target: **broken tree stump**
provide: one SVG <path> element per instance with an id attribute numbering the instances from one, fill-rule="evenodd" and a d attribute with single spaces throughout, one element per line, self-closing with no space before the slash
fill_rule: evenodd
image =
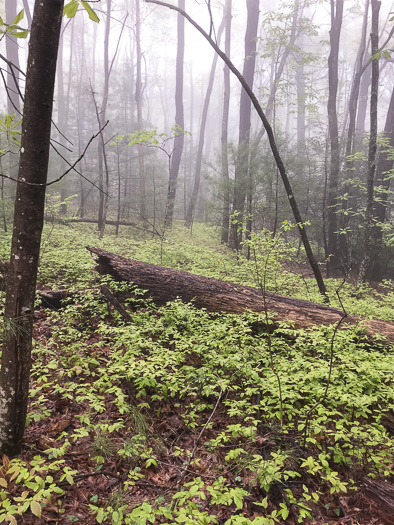
<path id="1" fill-rule="evenodd" d="M 276 314 L 275 321 L 293 322 L 296 328 L 304 328 L 319 324 L 328 325 L 336 323 L 343 317 L 343 312 L 338 309 L 325 305 L 279 295 L 269 292 L 262 293 L 260 289 L 239 285 L 235 283 L 197 275 L 186 272 L 125 258 L 102 249 L 86 246 L 87 250 L 96 256 L 96 260 L 98 264 L 96 268 L 100 274 L 109 274 L 117 280 L 132 282 L 139 287 L 147 290 L 147 296 L 153 299 L 155 303 L 160 305 L 178 298 L 185 302 L 192 302 L 196 307 L 205 309 L 210 312 L 220 312 L 238 314 L 247 311 L 262 312 L 267 310 Z M 377 320 L 364 321 L 369 335 L 382 336 L 394 343 L 394 323 Z M 348 325 L 359 323 L 362 319 L 348 316 L 345 321 Z"/>

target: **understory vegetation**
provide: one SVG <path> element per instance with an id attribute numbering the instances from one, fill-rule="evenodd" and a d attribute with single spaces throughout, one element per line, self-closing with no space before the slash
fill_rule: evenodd
<path id="1" fill-rule="evenodd" d="M 389 343 L 366 335 L 362 326 L 337 330 L 337 325 L 299 330 L 288 324 L 273 325 L 271 313 L 213 314 L 178 301 L 157 308 L 141 289 L 98 276 L 85 245 L 101 247 L 126 257 L 266 289 L 270 291 L 319 302 L 320 298 L 313 280 L 304 274 L 295 248 L 286 241 L 286 226 L 275 239 L 263 232 L 249 242 L 252 256 L 249 261 L 221 246 L 217 230 L 196 225 L 193 232 L 177 227 L 164 239 L 134 238 L 128 229 L 116 237 L 109 231 L 102 240 L 93 228 L 51 224 L 44 231 L 38 288 L 67 289 L 71 293 L 60 310 L 37 309 L 28 419 L 23 455 L 13 461 L 3 456 L 0 472 L 0 523 L 94 523 L 117 524 L 178 523 L 192 524 L 359 523 L 387 523 L 364 491 L 367 481 L 394 483 L 394 349 Z M 365 285 L 356 289 L 351 282 L 327 280 L 333 305 L 352 313 L 394 322 L 394 285 L 387 280 L 374 290 Z M 99 288 L 105 282 L 114 293 L 129 292 L 125 304 L 133 321 L 127 322 L 107 303 Z M 6 234 L 1 233 L 0 260 L 6 260 L 8 250 Z"/>

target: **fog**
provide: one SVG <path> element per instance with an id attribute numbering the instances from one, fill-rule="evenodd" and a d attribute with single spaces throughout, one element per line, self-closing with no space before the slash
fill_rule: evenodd
<path id="1" fill-rule="evenodd" d="M 50 179 L 56 179 L 81 155 L 91 138 L 108 122 L 102 132 L 105 144 L 101 151 L 98 139 L 93 140 L 76 169 L 47 191 L 53 198 L 68 199 L 68 211 L 79 218 L 95 218 L 104 205 L 106 218 L 126 222 L 134 217 L 157 228 L 166 215 L 171 167 L 179 147 L 172 130 L 177 123 L 175 94 L 177 87 L 178 13 L 167 7 L 136 0 L 104 0 L 89 4 L 100 21 L 96 23 L 82 5 L 75 0 L 79 7 L 73 17 L 64 16 L 59 55 L 53 118 L 53 148 L 51 159 Z M 312 235 L 323 252 L 324 208 L 327 204 L 328 165 L 330 160 L 328 99 L 330 94 L 328 60 L 332 46 L 330 39 L 332 24 L 330 2 L 313 0 L 254 2 L 259 8 L 254 70 L 252 74 L 253 90 L 268 118 L 306 219 L 312 223 Z M 237 172 L 240 168 L 239 150 L 242 132 L 240 121 L 241 85 L 231 73 L 229 109 L 226 134 L 226 155 L 223 148 L 224 61 L 218 60 L 201 146 L 202 113 L 215 51 L 187 19 L 185 25 L 182 96 L 184 118 L 181 133 L 184 139 L 174 193 L 174 220 L 184 220 L 193 191 L 197 192 L 193 219 L 220 225 L 225 199 L 229 200 L 230 212 L 236 211 Z M 350 184 L 358 188 L 365 183 L 366 169 L 361 160 L 366 158 L 370 123 L 369 108 L 371 77 L 370 55 L 371 8 L 368 9 L 365 30 L 365 50 L 361 46 L 365 8 L 370 2 L 346 0 L 341 21 L 337 74 L 338 84 L 335 102 L 339 144 L 340 170 L 336 192 L 349 194 L 342 188 L 351 173 L 346 171 L 346 144 L 349 122 L 349 103 L 357 67 L 364 66 L 357 102 L 357 120 L 350 153 L 358 155 L 359 165 L 352 168 L 356 182 Z M 249 150 L 248 170 L 252 170 L 251 185 L 242 197 L 241 215 L 246 215 L 246 195 L 250 195 L 249 212 L 254 216 L 254 227 L 276 228 L 279 222 L 291 216 L 282 186 L 278 183 L 276 167 L 258 115 L 252 107 L 250 126 L 247 132 L 247 148 L 253 143 L 256 151 Z M 0 44 L 2 56 L 2 79 L 9 86 L 1 91 L 2 114 L 14 114 L 19 106 L 21 111 L 29 39 L 15 38 L 3 33 Z M 385 0 L 379 13 L 379 34 L 378 129 L 384 129 L 393 87 L 393 62 L 391 58 L 393 21 L 393 3 Z M 186 0 L 186 11 L 224 51 L 226 30 L 218 43 L 219 27 L 224 15 L 224 1 Z M 251 57 L 245 57 L 245 34 L 247 30 L 247 1 L 236 0 L 231 7 L 230 59 L 241 74 Z M 12 175 L 16 174 L 18 153 L 16 145 L 3 129 L 2 148 L 13 153 L 4 155 L 2 161 Z M 28 28 L 35 2 L 16 0 L 15 14 L 25 7 L 25 16 L 18 24 L 22 30 Z M 16 64 L 20 95 L 12 85 L 5 58 Z M 363 218 L 345 222 L 348 233 L 356 231 Z M 362 207 L 365 197 L 356 189 L 352 206 Z M 6 180 L 3 197 L 12 201 L 13 185 Z M 137 140 L 132 135 L 142 130 L 151 134 Z M 223 180 L 223 154 L 227 157 L 228 171 Z M 1 7 L 3 20 L 10 24 L 3 1 Z M 202 147 L 202 162 L 199 174 L 198 146 Z M 108 197 L 104 203 L 100 197 L 99 187 Z M 349 248 L 357 256 L 357 245 Z M 333 2 L 336 9 L 341 2 Z"/>

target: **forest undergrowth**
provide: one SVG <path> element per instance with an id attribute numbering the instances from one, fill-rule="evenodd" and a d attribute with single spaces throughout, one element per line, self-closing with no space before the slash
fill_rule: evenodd
<path id="1" fill-rule="evenodd" d="M 394 346 L 367 337 L 361 327 L 338 330 L 335 326 L 296 330 L 289 324 L 273 325 L 270 315 L 255 313 L 239 315 L 211 314 L 179 301 L 157 308 L 140 289 L 97 276 L 92 259 L 84 245 L 98 246 L 126 257 L 258 287 L 263 286 L 270 291 L 319 302 L 318 292 L 310 276 L 283 271 L 283 264 L 290 259 L 296 261 L 296 251 L 286 240 L 286 232 L 275 241 L 267 233 L 253 242 L 254 258 L 249 262 L 222 247 L 214 229 L 196 227 L 194 231 L 176 228 L 166 240 L 133 238 L 128 230 L 117 237 L 109 232 L 100 241 L 94 229 L 47 224 L 44 235 L 38 288 L 66 289 L 75 292 L 60 310 L 37 309 L 28 420 L 23 453 L 17 460 L 3 457 L 0 469 L 0 523 L 65 524 L 69 523 L 142 524 L 150 523 L 221 524 L 267 524 L 284 523 L 347 524 L 392 523 L 390 514 L 374 495 L 382 487 L 394 494 Z M 377 290 L 366 286 L 356 292 L 352 284 L 328 280 L 331 297 L 341 284 L 340 297 L 346 312 L 394 321 L 394 285 L 385 281 Z M 104 281 L 114 292 L 134 292 L 125 303 L 133 321 L 126 323 L 99 292 Z M 0 243 L 0 260 L 7 259 L 7 242 Z"/>

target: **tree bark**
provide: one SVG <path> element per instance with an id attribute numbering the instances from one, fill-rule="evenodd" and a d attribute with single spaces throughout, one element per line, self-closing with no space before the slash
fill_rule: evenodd
<path id="1" fill-rule="evenodd" d="M 261 289 L 240 285 L 232 282 L 222 281 L 172 269 L 128 259 L 101 249 L 87 246 L 88 251 L 97 256 L 96 260 L 98 264 L 96 270 L 101 274 L 108 274 L 118 280 L 131 282 L 147 290 L 147 294 L 156 304 L 160 305 L 179 298 L 184 302 L 192 302 L 196 307 L 205 309 L 210 312 L 221 312 L 233 314 L 239 314 L 249 310 L 256 312 L 265 312 L 265 303 L 269 311 L 276 313 L 275 321 L 281 321 L 294 322 L 297 328 L 312 326 L 318 324 L 330 325 L 335 323 L 343 317 L 343 311 L 335 308 L 320 304 L 288 297 L 264 291 L 265 300 Z M 375 320 L 366 325 L 371 331 L 385 336 L 394 342 L 394 323 Z M 354 324 L 358 320 L 349 318 L 349 323 Z"/>
<path id="2" fill-rule="evenodd" d="M 28 399 L 34 304 L 41 235 L 43 226 L 45 197 L 49 155 L 51 123 L 57 56 L 64 0 L 39 0 L 35 4 L 30 40 L 22 129 L 21 148 L 17 189 L 14 212 L 14 222 L 9 274 L 7 279 L 5 313 L 5 329 L 0 376 L 0 450 L 9 456 L 14 456 L 20 453 L 24 433 Z"/>

